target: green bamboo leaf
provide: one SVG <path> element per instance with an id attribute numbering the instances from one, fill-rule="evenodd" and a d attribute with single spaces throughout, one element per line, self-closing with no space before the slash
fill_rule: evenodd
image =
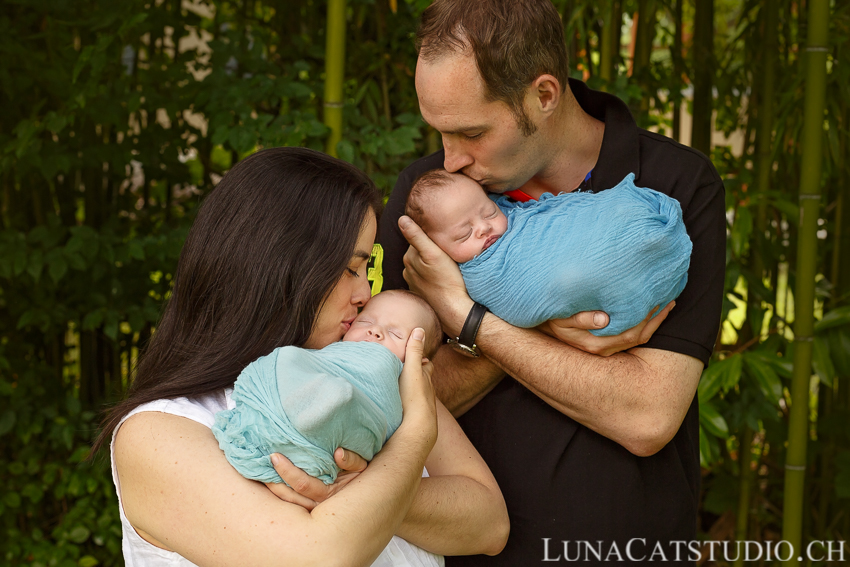
<path id="1" fill-rule="evenodd" d="M 44 263 L 44 253 L 39 249 L 35 249 L 30 252 L 27 267 L 27 271 L 34 280 L 38 284 Z"/>
<path id="2" fill-rule="evenodd" d="M 704 468 L 708 468 L 711 461 L 711 454 L 710 445 L 704 429 L 701 425 L 699 431 L 699 438 L 700 460 L 701 466 Z"/>
<path id="3" fill-rule="evenodd" d="M 739 207 L 736 211 L 735 220 L 731 232 L 731 239 L 732 249 L 735 256 L 740 257 L 744 255 L 748 243 L 752 232 L 753 224 L 752 215 L 747 207 Z"/>
<path id="4" fill-rule="evenodd" d="M 840 450 L 835 460 L 836 465 L 835 484 L 835 493 L 838 498 L 850 498 L 850 451 L 844 450 Z"/>
<path id="5" fill-rule="evenodd" d="M 832 362 L 830 354 L 829 346 L 825 338 L 817 335 L 814 339 L 812 365 L 821 382 L 830 387 L 833 385 L 833 380 L 836 375 L 835 368 Z"/>
<path id="6" fill-rule="evenodd" d="M 56 254 L 50 261 L 48 268 L 49 274 L 54 283 L 58 283 L 66 273 L 68 268 L 68 265 L 65 259 L 61 254 Z"/>
<path id="7" fill-rule="evenodd" d="M 742 363 L 741 354 L 735 354 L 723 360 L 712 362 L 703 372 L 698 388 L 699 397 L 700 401 L 706 402 L 712 399 L 716 393 L 722 389 L 724 392 L 735 386 L 740 379 Z"/>
<path id="8" fill-rule="evenodd" d="M 13 429 L 16 419 L 16 413 L 12 410 L 6 410 L 0 418 L 0 436 L 4 435 Z"/>
<path id="9" fill-rule="evenodd" d="M 87 555 L 80 558 L 78 562 L 78 567 L 94 567 L 99 565 L 99 560 L 91 555 Z"/>
<path id="10" fill-rule="evenodd" d="M 94 49 L 94 45 L 89 45 L 84 48 L 80 54 L 74 67 L 72 74 L 72 83 L 75 83 L 80 73 L 91 59 Z"/>
<path id="11" fill-rule="evenodd" d="M 712 435 L 726 439 L 729 435 L 728 425 L 723 417 L 717 410 L 715 406 L 710 402 L 699 403 L 700 423 L 705 430 Z"/>
<path id="12" fill-rule="evenodd" d="M 354 145 L 350 141 L 342 139 L 337 145 L 337 151 L 339 159 L 341 159 L 349 163 L 354 163 L 355 152 Z"/>
<path id="13" fill-rule="evenodd" d="M 139 260 L 145 260 L 145 253 L 143 245 L 139 240 L 135 239 L 128 242 L 128 250 L 130 257 Z"/>
<path id="14" fill-rule="evenodd" d="M 83 526 L 75 526 L 68 534 L 68 538 L 72 541 L 76 543 L 80 544 L 84 542 L 89 538 L 91 533 L 89 529 Z"/>
<path id="15" fill-rule="evenodd" d="M 750 356 L 748 352 L 745 356 L 746 367 L 749 375 L 755 380 L 763 394 L 772 405 L 777 406 L 782 395 L 783 390 L 781 380 L 771 366 L 764 362 L 759 357 Z"/>
<path id="16" fill-rule="evenodd" d="M 824 331 L 827 329 L 850 324 L 850 305 L 831 310 L 819 321 L 815 324 L 814 329 L 816 333 Z"/>
<path id="17" fill-rule="evenodd" d="M 16 248 L 12 253 L 12 273 L 17 276 L 21 275 L 27 267 L 27 255 L 26 251 L 22 248 Z"/>
<path id="18" fill-rule="evenodd" d="M 82 322 L 82 330 L 93 330 L 100 326 L 103 320 L 104 314 L 103 309 L 98 309 L 87 314 L 84 318 Z"/>
<path id="19" fill-rule="evenodd" d="M 846 376 L 850 375 L 850 329 L 844 328 L 834 328 L 826 331 L 826 336 L 829 346 L 832 360 L 838 373 L 842 376 Z"/>

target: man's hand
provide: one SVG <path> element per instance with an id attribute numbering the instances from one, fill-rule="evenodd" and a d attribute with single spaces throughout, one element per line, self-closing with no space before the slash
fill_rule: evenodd
<path id="1" fill-rule="evenodd" d="M 291 503 L 299 505 L 310 511 L 316 506 L 343 488 L 365 470 L 368 464 L 360 455 L 339 447 L 334 454 L 335 463 L 342 469 L 334 483 L 326 486 L 321 480 L 310 476 L 302 470 L 294 465 L 284 456 L 276 453 L 271 456 L 272 463 L 276 471 L 287 484 L 281 483 L 267 483 L 266 485 L 278 498 Z"/>
<path id="2" fill-rule="evenodd" d="M 607 314 L 600 311 L 586 312 L 579 313 L 569 318 L 550 320 L 537 327 L 540 331 L 569 345 L 589 353 L 606 357 L 646 343 L 661 324 L 675 305 L 675 301 L 668 304 L 657 316 L 653 317 L 660 307 L 654 308 L 642 322 L 618 335 L 605 337 L 598 337 L 592 334 L 587 330 L 604 328 L 609 322 Z"/>
<path id="3" fill-rule="evenodd" d="M 455 336 L 459 334 L 466 317 L 473 305 L 473 301 L 469 297 L 459 269 L 456 263 L 428 237 L 414 221 L 406 216 L 399 217 L 399 228 L 411 246 L 403 258 L 405 268 L 403 274 L 411 290 L 423 297 L 436 311 L 447 334 Z"/>

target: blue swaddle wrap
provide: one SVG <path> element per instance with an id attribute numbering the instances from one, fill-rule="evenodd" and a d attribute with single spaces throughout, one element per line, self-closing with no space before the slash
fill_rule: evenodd
<path id="1" fill-rule="evenodd" d="M 508 228 L 504 235 L 482 253 L 460 267 L 470 297 L 489 308 L 494 314 L 515 326 L 530 328 L 552 319 L 569 317 L 581 311 L 602 310 L 610 316 L 608 327 L 590 332 L 598 336 L 616 335 L 640 323 L 656 305 L 664 306 L 678 296 L 685 287 L 692 245 L 685 228 L 679 203 L 674 199 L 650 189 L 635 187 L 632 173 L 616 186 L 599 193 L 544 194 L 538 201 L 514 202 L 505 197 L 493 198 L 508 218 Z"/>
<path id="2" fill-rule="evenodd" d="M 334 464 L 333 453 L 339 446 L 351 450 L 370 461 L 401 423 L 402 409 L 397 380 L 404 365 L 390 350 L 378 344 L 367 342 L 337 342 L 317 351 L 289 346 L 280 348 L 248 365 L 237 378 L 232 395 L 236 408 L 217 413 L 212 430 L 228 460 L 244 477 L 265 482 L 283 482 L 271 464 L 270 453 L 281 453 L 306 472 L 328 484 L 334 481 L 340 469 Z"/>

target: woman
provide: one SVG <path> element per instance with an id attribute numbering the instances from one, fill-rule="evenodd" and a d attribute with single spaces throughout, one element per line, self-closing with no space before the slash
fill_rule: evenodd
<path id="1" fill-rule="evenodd" d="M 205 200 L 182 251 L 171 296 L 149 347 L 142 358 L 128 398 L 111 411 L 94 448 L 99 448 L 113 432 L 113 476 L 119 493 L 126 565 L 369 565 L 394 534 L 437 554 L 498 553 L 506 542 L 508 526 L 504 501 L 492 475 L 446 409 L 434 397 L 427 366 L 421 367 L 422 340 L 410 340 L 400 384 L 404 413 L 402 425 L 366 469 L 355 456 L 337 451 L 338 463 L 349 472 L 320 496 L 305 498 L 280 485 L 270 488 L 242 477 L 227 462 L 210 430 L 214 413 L 227 407 L 229 391 L 240 371 L 250 362 L 285 344 L 317 349 L 339 340 L 370 294 L 365 274 L 375 236 L 380 197 L 372 182 L 353 166 L 301 147 L 261 150 L 235 166 Z M 280 475 L 295 487 L 311 485 L 278 458 Z M 420 478 L 424 464 L 431 478 Z"/>

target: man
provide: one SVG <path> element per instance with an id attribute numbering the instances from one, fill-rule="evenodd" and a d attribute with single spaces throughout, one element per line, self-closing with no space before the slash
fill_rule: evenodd
<path id="1" fill-rule="evenodd" d="M 435 308 L 448 335 L 484 356 L 472 359 L 444 344 L 435 358 L 434 387 L 491 468 L 504 494 L 511 518 L 511 535 L 505 550 L 496 557 L 447 558 L 447 565 L 526 565 L 546 561 L 581 560 L 599 564 L 654 558 L 676 564 L 695 559 L 683 542 L 694 540 L 700 480 L 697 383 L 712 351 L 719 325 L 725 260 L 725 213 L 722 181 L 707 157 L 662 136 L 638 129 L 624 103 L 611 95 L 592 91 L 579 81 L 569 80 L 562 22 L 549 0 L 436 0 L 422 15 L 416 86 L 423 118 L 442 135 L 444 150 L 415 162 L 401 174 L 380 224 L 384 289 L 410 286 Z M 655 317 L 616 337 L 595 337 L 586 330 L 607 325 L 606 314 L 585 313 L 535 329 L 518 329 L 473 306 L 457 267 L 402 211 L 411 184 L 420 173 L 439 167 L 468 175 L 494 193 L 506 193 L 519 200 L 572 190 L 604 191 L 634 171 L 637 183 L 679 199 L 693 247 L 688 285 L 679 298 Z"/>

